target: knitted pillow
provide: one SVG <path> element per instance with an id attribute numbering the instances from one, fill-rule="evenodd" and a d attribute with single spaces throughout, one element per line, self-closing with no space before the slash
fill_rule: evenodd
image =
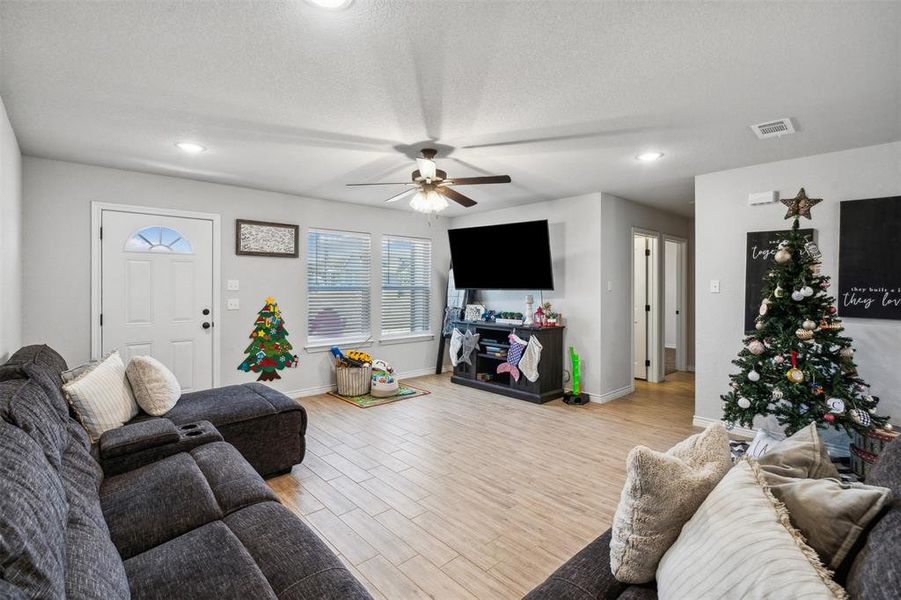
<path id="1" fill-rule="evenodd" d="M 136 400 L 141 409 L 153 416 L 160 416 L 166 413 L 174 407 L 181 394 L 180 384 L 175 376 L 168 368 L 155 358 L 148 356 L 136 356 L 131 359 L 126 370 L 127 376 Z"/>
<path id="2" fill-rule="evenodd" d="M 681 529 L 732 465 L 727 433 L 722 423 L 713 423 L 704 431 L 681 442 L 664 454 L 642 446 L 634 447 L 627 457 L 626 480 L 614 519 L 610 547 L 611 573 L 621 582 L 638 584 L 652 581 L 660 559 L 678 537 Z"/>

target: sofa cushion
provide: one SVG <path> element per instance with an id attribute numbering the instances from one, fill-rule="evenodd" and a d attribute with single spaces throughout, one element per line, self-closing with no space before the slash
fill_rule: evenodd
<path id="1" fill-rule="evenodd" d="M 196 463 L 188 454 L 180 453 L 138 469 L 105 479 L 101 486 L 100 496 L 103 513 L 110 530 L 111 537 L 123 558 L 129 558 L 221 517 L 222 513 L 213 493 Z"/>
<path id="2" fill-rule="evenodd" d="M 0 367 L 0 381 L 11 379 L 23 379 L 29 377 L 24 368 L 28 365 L 34 365 L 46 371 L 58 386 L 62 386 L 61 372 L 67 369 L 66 363 L 62 356 L 47 345 L 41 344 L 25 346 L 19 349 Z"/>
<path id="3" fill-rule="evenodd" d="M 58 414 L 44 390 L 39 384 L 32 380 L 13 380 L 1 383 L 3 388 L 0 392 L 0 418 L 23 431 L 39 444 L 47 459 L 54 468 L 59 468 L 61 453 L 69 442 L 69 433 L 66 426 L 66 421 Z M 19 386 L 20 381 L 25 382 Z"/>
<path id="4" fill-rule="evenodd" d="M 239 540 L 223 522 L 216 521 L 199 527 L 161 545 L 152 548 L 125 561 L 125 567 L 133 600 L 187 598 L 194 600 L 220 600 L 228 598 L 276 599 L 275 594 L 258 566 Z"/>
<path id="5" fill-rule="evenodd" d="M 49 464 L 40 446 L 23 431 L 0 420 L 0 533 L 0 564 L 2 568 L 2 579 L 18 588 L 28 597 L 53 598 L 64 598 L 65 556 L 65 536 L 67 517 L 67 506 L 62 484 L 56 472 Z"/>
<path id="6" fill-rule="evenodd" d="M 173 408 L 181 395 L 181 387 L 175 375 L 160 361 L 150 356 L 139 356 L 132 357 L 126 368 L 126 373 L 137 403 L 144 412 L 152 416 L 162 416 Z"/>
<path id="7" fill-rule="evenodd" d="M 846 586 L 852 597 L 870 600 L 885 600 L 897 598 L 901 585 L 901 545 L 898 540 L 898 533 L 901 529 L 901 443 L 897 439 L 885 447 L 870 472 L 866 480 L 868 484 L 886 487 L 892 491 L 892 498 L 883 514 L 870 529 L 851 566 L 846 579 Z"/>
<path id="8" fill-rule="evenodd" d="M 182 395 L 177 404 L 165 416 L 178 425 L 206 419 L 219 429 L 224 425 L 273 415 L 286 410 L 303 410 L 298 404 L 283 394 L 260 383 L 250 383 L 194 392 Z"/>
<path id="9" fill-rule="evenodd" d="M 233 446 L 222 441 L 201 445 L 189 452 L 203 474 L 215 497 L 223 514 L 227 514 L 252 504 L 267 501 L 278 501 L 274 493 Z"/>
<path id="10" fill-rule="evenodd" d="M 316 598 L 321 599 L 356 599 L 369 598 L 368 594 L 340 561 L 310 529 L 300 521 L 286 508 L 276 502 L 264 502 L 245 508 L 226 517 L 224 521 L 241 542 L 259 567 L 280 600 Z"/>
<path id="11" fill-rule="evenodd" d="M 98 522 L 92 510 L 85 510 L 79 506 L 72 504 L 69 508 L 66 532 L 66 566 L 65 583 L 66 597 L 76 599 L 126 599 L 130 596 L 128 582 L 122 560 L 110 538 L 109 531 L 102 519 Z"/>
<path id="12" fill-rule="evenodd" d="M 634 447 L 627 456 L 626 480 L 614 518 L 610 548 L 610 565 L 615 578 L 627 583 L 645 583 L 653 581 L 658 561 L 679 535 L 680 530 L 732 465 L 727 433 L 723 425 L 719 422 L 709 425 L 706 430 L 684 440 L 663 454 L 643 446 Z"/>

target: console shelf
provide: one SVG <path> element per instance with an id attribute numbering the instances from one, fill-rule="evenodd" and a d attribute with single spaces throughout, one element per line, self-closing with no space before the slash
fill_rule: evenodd
<path id="1" fill-rule="evenodd" d="M 458 384 L 536 403 L 543 403 L 563 396 L 563 327 L 533 327 L 481 322 L 455 321 L 453 325 L 461 331 L 472 331 L 480 335 L 480 346 L 473 353 L 471 365 L 461 361 L 454 369 L 451 381 Z M 477 378 L 478 373 L 496 373 L 497 366 L 506 360 L 483 352 L 483 340 L 498 340 L 497 344 L 485 341 L 486 345 L 498 347 L 510 347 L 505 338 L 514 330 L 519 337 L 527 341 L 533 336 L 537 337 L 543 348 L 538 368 L 539 376 L 535 382 L 531 382 L 521 374 L 518 382 L 508 375 L 497 381 L 483 381 Z"/>

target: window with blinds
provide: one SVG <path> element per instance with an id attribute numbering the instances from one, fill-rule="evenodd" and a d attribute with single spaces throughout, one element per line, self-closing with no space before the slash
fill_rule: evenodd
<path id="1" fill-rule="evenodd" d="M 308 344 L 366 340 L 370 337 L 371 275 L 371 243 L 369 234 L 326 230 L 309 229 L 307 237 L 307 292 Z"/>
<path id="2" fill-rule="evenodd" d="M 430 332 L 431 250 L 431 241 L 426 239 L 384 236 L 382 240 L 381 330 L 383 336 Z"/>

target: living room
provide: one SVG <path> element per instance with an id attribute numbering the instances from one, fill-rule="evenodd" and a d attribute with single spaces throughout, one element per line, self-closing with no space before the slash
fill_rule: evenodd
<path id="1" fill-rule="evenodd" d="M 899 253 L 893 232 L 901 219 L 901 3 L 774 3 L 330 0 L 272 2 L 0 2 L 0 473 L 0 597 L 569 598 L 896 597 L 900 588 L 901 450 L 893 425 L 901 424 Z M 743 496 L 725 520 L 716 502 Z M 740 561 L 754 534 L 761 552 Z"/>

